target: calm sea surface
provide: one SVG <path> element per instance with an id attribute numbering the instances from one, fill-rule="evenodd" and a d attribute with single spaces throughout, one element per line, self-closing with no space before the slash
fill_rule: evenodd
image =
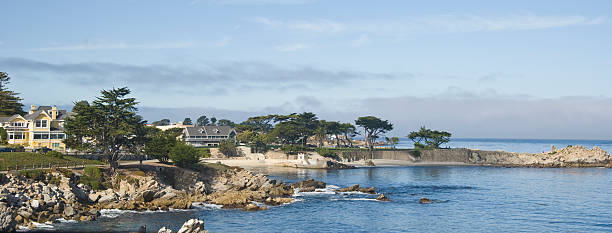
<path id="1" fill-rule="evenodd" d="M 297 202 L 258 212 L 248 212 L 240 210 L 223 210 L 210 206 L 188 211 L 136 213 L 105 211 L 104 216 L 95 222 L 54 224 L 49 230 L 92 231 L 136 231 L 140 225 L 146 225 L 149 231 L 156 230 L 163 226 L 168 226 L 176 231 L 186 219 L 197 218 L 204 219 L 206 228 L 212 232 L 518 232 L 612 232 L 612 169 L 594 168 L 515 168 L 434 166 L 430 167 L 382 167 L 332 171 L 293 169 L 253 169 L 258 173 L 268 174 L 271 178 L 290 182 L 310 178 L 327 182 L 330 189 L 356 184 L 364 186 L 375 186 L 378 191 L 386 194 L 393 202 L 382 202 L 371 200 L 376 196 L 356 193 L 345 195 L 332 192 L 312 193 L 302 193 L 295 197 Z M 523 142 L 523 147 L 517 146 L 522 142 L 492 142 L 487 144 L 486 140 L 453 142 L 485 149 L 502 149 L 512 151 L 536 152 L 547 149 L 552 144 L 563 146 L 568 145 L 597 145 L 610 148 L 610 142 L 594 141 L 590 144 L 573 141 L 554 141 Z M 418 204 L 421 196 L 434 200 L 434 204 Z"/>
<path id="2" fill-rule="evenodd" d="M 581 145 L 590 148 L 597 146 L 607 151 L 612 151 L 612 140 L 574 140 L 540 139 L 498 139 L 458 138 L 453 138 L 450 143 L 442 145 L 445 147 L 458 148 L 466 148 L 486 150 L 492 150 L 494 151 L 499 150 L 511 152 L 518 152 L 537 153 L 550 151 L 552 144 L 557 148 L 567 147 L 569 145 Z M 404 138 L 400 138 L 399 148 L 413 148 L 413 143 L 410 139 Z"/>

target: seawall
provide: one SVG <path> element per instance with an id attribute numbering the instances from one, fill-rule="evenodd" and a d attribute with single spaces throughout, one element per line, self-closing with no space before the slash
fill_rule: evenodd
<path id="1" fill-rule="evenodd" d="M 519 155 L 515 153 L 499 151 L 487 151 L 458 148 L 454 148 L 452 149 L 440 149 L 422 150 L 416 153 L 406 150 L 374 151 L 374 159 L 381 159 L 407 161 L 418 162 L 456 162 L 470 164 L 511 164 L 509 158 Z M 369 159 L 371 156 L 370 152 L 363 150 L 357 151 L 343 151 L 339 153 L 340 157 L 349 162 Z"/>

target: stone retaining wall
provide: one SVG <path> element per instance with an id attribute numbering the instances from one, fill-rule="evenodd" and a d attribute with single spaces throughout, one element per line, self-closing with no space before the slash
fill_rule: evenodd
<path id="1" fill-rule="evenodd" d="M 418 153 L 414 153 L 414 154 L 407 150 L 383 151 L 374 151 L 374 159 L 382 159 L 408 161 L 419 162 L 459 162 L 473 164 L 485 164 L 504 163 L 509 158 L 516 156 L 516 153 L 497 151 L 487 151 L 457 148 L 452 149 L 444 149 L 422 150 Z M 370 152 L 363 150 L 357 150 L 355 151 L 343 151 L 339 153 L 341 158 L 347 161 L 357 161 L 371 158 Z"/>

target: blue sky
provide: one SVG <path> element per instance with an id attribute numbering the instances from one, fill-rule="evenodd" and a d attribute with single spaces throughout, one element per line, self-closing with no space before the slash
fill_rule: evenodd
<path id="1" fill-rule="evenodd" d="M 609 13 L 612 9 L 610 1 L 418 1 L 225 0 L 149 1 L 1 1 L 0 28 L 0 69 L 13 77 L 12 88 L 21 93 L 25 103 L 52 105 L 68 105 L 80 99 L 92 99 L 100 89 L 128 85 L 141 103 L 142 114 L 150 121 L 169 116 L 174 121 L 203 114 L 241 121 L 250 114 L 313 111 L 327 119 L 349 121 L 361 115 L 376 115 L 393 121 L 397 129 L 391 133 L 400 136 L 421 125 L 449 130 L 462 137 L 581 138 L 612 139 L 612 127 L 608 122 L 612 117 L 610 89 L 612 84 L 612 23 Z"/>

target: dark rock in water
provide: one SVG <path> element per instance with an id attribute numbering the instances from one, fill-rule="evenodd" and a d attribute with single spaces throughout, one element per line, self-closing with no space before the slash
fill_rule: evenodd
<path id="1" fill-rule="evenodd" d="M 376 194 L 375 189 L 374 187 L 364 188 L 359 188 L 361 187 L 357 184 L 354 185 L 346 188 L 342 188 L 338 191 L 343 192 L 361 192 L 371 194 Z"/>
<path id="2" fill-rule="evenodd" d="M 429 199 L 425 198 L 421 198 L 419 201 L 420 204 L 430 204 L 433 202 Z"/>
<path id="3" fill-rule="evenodd" d="M 391 200 L 384 195 L 385 194 L 381 194 L 375 199 L 381 201 L 390 202 Z"/>
<path id="4" fill-rule="evenodd" d="M 373 162 L 372 160 L 367 160 L 369 161 L 366 161 L 364 165 L 367 166 L 376 166 Z"/>
<path id="5" fill-rule="evenodd" d="M 327 169 L 352 169 L 357 167 L 351 165 L 347 165 L 342 163 L 331 161 L 327 161 Z"/>
<path id="6" fill-rule="evenodd" d="M 308 187 L 300 188 L 300 191 L 303 192 L 312 192 L 316 191 L 315 187 L 311 186 Z"/>
<path id="7" fill-rule="evenodd" d="M 138 233 L 146 233 L 147 231 L 146 230 L 146 226 L 144 225 L 140 227 L 138 231 Z"/>
<path id="8" fill-rule="evenodd" d="M 303 191 L 307 189 L 309 190 L 316 191 L 313 189 L 321 189 L 326 187 L 326 182 L 316 181 L 312 179 L 307 179 L 309 180 L 304 180 L 293 184 L 292 187 L 295 188 L 299 188 Z"/>

